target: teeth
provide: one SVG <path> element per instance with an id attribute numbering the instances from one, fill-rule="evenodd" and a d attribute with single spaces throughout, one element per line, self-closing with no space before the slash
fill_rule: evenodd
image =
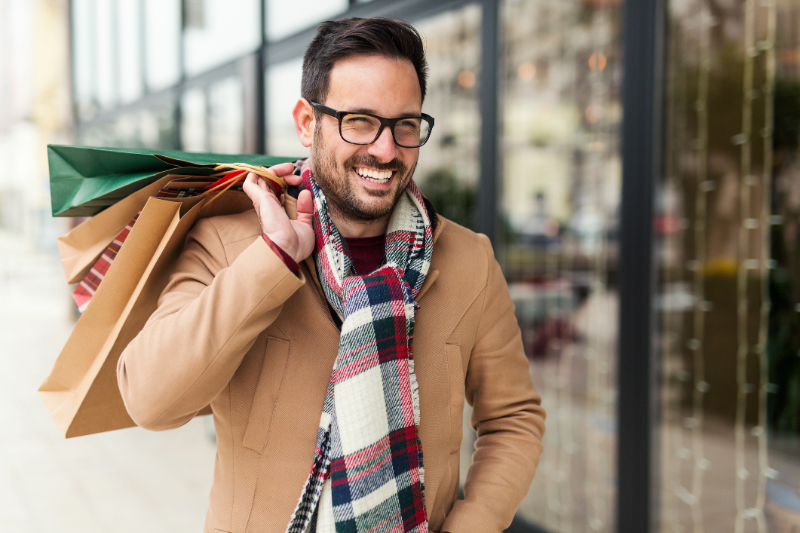
<path id="1" fill-rule="evenodd" d="M 385 183 L 391 178 L 392 171 L 380 171 L 375 169 L 360 167 L 355 168 L 356 173 L 363 178 L 369 181 L 380 184 Z"/>

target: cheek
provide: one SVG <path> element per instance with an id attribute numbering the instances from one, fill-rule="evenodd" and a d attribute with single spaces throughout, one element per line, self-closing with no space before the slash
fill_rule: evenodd
<path id="1" fill-rule="evenodd" d="M 419 153 L 419 149 L 408 149 L 401 153 L 401 159 L 410 173 L 415 167 L 418 160 Z"/>

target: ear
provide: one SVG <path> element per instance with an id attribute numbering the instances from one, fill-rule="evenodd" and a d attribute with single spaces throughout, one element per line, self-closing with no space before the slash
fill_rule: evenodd
<path id="1" fill-rule="evenodd" d="M 301 97 L 296 104 L 292 112 L 298 136 L 300 141 L 304 147 L 310 147 L 312 142 L 315 126 L 315 115 L 314 110 L 310 103 Z"/>

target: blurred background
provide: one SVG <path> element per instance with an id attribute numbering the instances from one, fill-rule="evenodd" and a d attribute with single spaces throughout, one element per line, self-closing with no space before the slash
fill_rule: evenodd
<path id="1" fill-rule="evenodd" d="M 36 393 L 78 318 L 60 267 L 54 238 L 70 228 L 71 220 L 50 218 L 46 143 L 306 156 L 296 137 L 290 111 L 299 94 L 302 55 L 320 20 L 379 15 L 409 19 L 425 37 L 430 68 L 429 94 L 423 110 L 437 119 L 432 139 L 422 150 L 415 180 L 443 216 L 489 235 L 510 286 L 532 375 L 548 413 L 545 455 L 510 531 L 562 533 L 632 531 L 735 533 L 800 532 L 800 0 L 583 0 L 0 0 L 0 387 L 0 530 L 20 532 L 201 531 L 212 474 L 215 438 L 205 417 L 169 433 L 150 433 L 137 428 L 63 441 Z M 622 144 L 622 131 L 632 131 L 657 148 L 650 156 L 651 170 L 639 174 L 634 138 Z M 655 15 L 658 31 L 630 32 L 636 8 Z M 647 303 L 643 328 L 624 318 L 634 298 Z M 645 521 L 631 527 L 624 501 L 644 501 Z M 469 464 L 474 437 L 467 427 L 462 448 L 462 482 Z M 647 413 L 637 420 L 623 398 L 638 395 Z M 626 285 L 625 275 L 651 272 L 652 284 Z M 624 112 L 641 100 L 657 111 L 645 117 Z M 652 467 L 632 475 L 624 465 L 642 456 Z M 645 228 L 645 239 L 625 238 L 633 227 Z M 630 67 L 652 49 L 647 69 Z M 619 349 L 642 337 L 643 350 Z"/>

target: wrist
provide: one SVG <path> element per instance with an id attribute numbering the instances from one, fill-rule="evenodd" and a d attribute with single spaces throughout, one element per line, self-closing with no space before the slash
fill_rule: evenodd
<path id="1" fill-rule="evenodd" d="M 262 238 L 267 244 L 283 261 L 290 270 L 295 273 L 299 270 L 299 262 L 282 247 L 271 239 L 267 234 L 262 232 Z"/>

